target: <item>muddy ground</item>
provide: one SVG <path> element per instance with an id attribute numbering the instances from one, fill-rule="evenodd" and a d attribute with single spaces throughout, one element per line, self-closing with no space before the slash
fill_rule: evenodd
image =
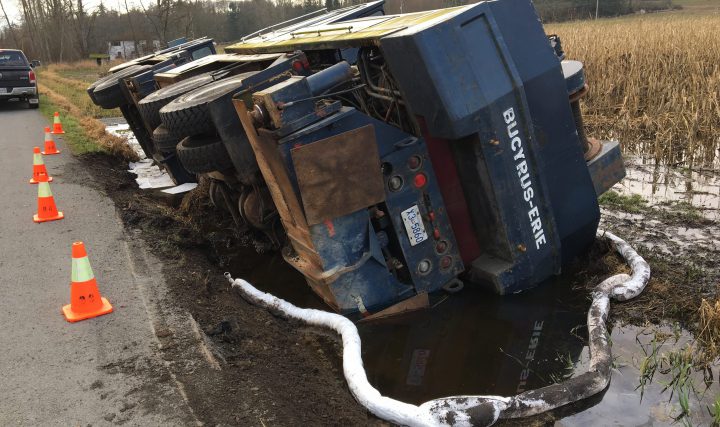
<path id="1" fill-rule="evenodd" d="M 184 199 L 155 191 L 139 191 L 124 161 L 102 154 L 91 154 L 81 158 L 102 190 L 112 198 L 131 238 L 140 238 L 157 259 L 169 289 L 168 310 L 178 307 L 192 316 L 192 324 L 197 324 L 211 354 L 205 357 L 212 363 L 199 363 L 184 351 L 182 339 L 170 330 L 155 330 L 162 344 L 159 350 L 179 382 L 183 384 L 189 402 L 198 420 L 209 425 L 386 425 L 355 402 L 342 375 L 341 347 L 337 338 L 331 334 L 285 320 L 249 304 L 230 288 L 222 273 L 228 270 L 255 283 L 262 281 L 287 282 L 287 286 L 303 286 L 303 280 L 275 254 L 258 255 L 254 248 L 241 245 L 231 222 L 214 209 L 201 191 Z M 660 212 L 625 213 L 623 207 L 612 206 L 604 209 L 603 225 L 633 242 L 639 242 L 639 251 L 652 263 L 653 277 L 646 291 L 636 300 L 612 306 L 611 320 L 637 325 L 676 321 L 692 331 L 697 322 L 697 304 L 701 298 L 716 298 L 718 294 L 718 248 L 710 249 L 691 232 L 683 236 L 679 229 L 717 227 L 717 223 L 699 217 Z M 599 244 L 572 268 L 578 272 L 576 287 L 592 287 L 603 277 L 626 268 L 620 259 L 605 245 Z M 581 411 L 599 400 L 600 396 L 574 406 L 513 425 L 548 425 L 567 414 Z M 137 370 L 136 362 L 111 369 Z M 306 305 L 323 307 L 316 301 L 306 301 Z M 669 301 L 668 294 L 678 297 Z"/>
<path id="2" fill-rule="evenodd" d="M 170 293 L 167 297 L 170 305 L 189 312 L 207 339 L 216 369 L 210 369 L 185 353 L 182 340 L 175 340 L 172 330 L 155 330 L 162 344 L 159 350 L 183 386 L 197 419 L 207 425 L 384 425 L 353 400 L 342 375 L 339 340 L 329 334 L 275 317 L 267 311 L 248 304 L 232 290 L 223 275 L 227 260 L 222 254 L 230 250 L 236 255 L 234 263 L 242 262 L 237 268 L 250 270 L 263 259 L 253 249 L 237 247 L 231 225 L 217 214 L 205 198 L 195 199 L 192 208 L 194 217 L 202 217 L 205 224 L 203 231 L 181 214 L 180 199 L 162 196 L 159 192 L 139 191 L 132 175 L 127 172 L 127 163 L 101 153 L 80 157 L 98 184 L 113 200 L 131 238 L 142 238 L 148 251 L 159 259 Z M 122 366 L 107 367 L 111 371 L 116 369 L 138 371 L 138 361 L 130 361 Z M 148 381 L 161 381 L 167 379 L 151 377 Z"/>

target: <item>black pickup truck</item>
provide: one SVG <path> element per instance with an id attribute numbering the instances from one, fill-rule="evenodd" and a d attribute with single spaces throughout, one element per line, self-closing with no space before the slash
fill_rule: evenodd
<path id="1" fill-rule="evenodd" d="M 27 101 L 30 108 L 38 108 L 39 104 L 39 97 L 37 86 L 36 76 L 33 68 L 40 63 L 36 61 L 29 62 L 22 51 L 9 49 L 0 49 L 0 102 L 7 101 L 13 99 L 21 99 Z"/>

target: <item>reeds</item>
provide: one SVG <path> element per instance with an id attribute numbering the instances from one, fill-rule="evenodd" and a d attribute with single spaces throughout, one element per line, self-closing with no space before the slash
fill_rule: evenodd
<path id="1" fill-rule="evenodd" d="M 713 303 L 703 299 L 700 306 L 699 313 L 699 328 L 698 339 L 705 349 L 709 359 L 715 359 L 720 358 L 720 299 Z"/>
<path id="2" fill-rule="evenodd" d="M 599 138 L 620 140 L 626 152 L 651 155 L 657 162 L 687 166 L 716 163 L 720 144 L 720 15 L 701 15 L 681 13 L 662 13 L 593 21 L 578 21 L 546 26 L 546 32 L 560 35 L 568 58 L 584 61 L 590 91 L 584 103 L 584 114 L 589 135 Z"/>

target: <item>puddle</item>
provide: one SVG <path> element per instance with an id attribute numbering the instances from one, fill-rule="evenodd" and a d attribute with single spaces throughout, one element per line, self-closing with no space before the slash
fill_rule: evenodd
<path id="1" fill-rule="evenodd" d="M 579 273 L 575 270 L 528 292 L 502 297 L 471 287 L 452 295 L 432 295 L 433 308 L 393 319 L 358 325 L 362 341 L 363 360 L 370 383 L 384 395 L 416 405 L 438 397 L 465 394 L 491 394 L 507 396 L 554 383 L 586 372 L 589 361 L 586 321 L 589 298 L 585 291 L 571 289 L 569 279 Z M 673 420 L 681 413 L 677 394 L 664 389 L 673 374 L 657 372 L 640 396 L 640 368 L 657 331 L 666 339 L 660 348 L 659 358 L 673 350 L 682 349 L 693 338 L 687 333 L 666 327 L 644 328 L 633 326 L 615 326 L 611 332 L 615 365 L 610 386 L 604 394 L 581 403 L 562 415 L 572 414 L 556 422 L 556 426 L 571 426 L 604 425 L 633 426 L 651 426 L 678 424 Z M 321 300 L 310 291 L 303 278 L 283 261 L 281 255 L 255 255 L 243 252 L 227 259 L 233 275 L 247 279 L 260 289 L 304 307 L 327 309 Z M 718 382 L 720 367 L 719 363 L 712 367 L 712 385 L 706 389 L 702 372 L 693 372 L 692 379 L 697 391 L 689 396 L 691 425 L 713 425 L 708 408 L 720 393 Z"/>
<path id="2" fill-rule="evenodd" d="M 656 206 L 669 202 L 685 202 L 699 209 L 706 218 L 714 220 L 720 220 L 720 175 L 717 168 L 698 169 L 694 170 L 675 168 L 655 164 L 640 157 L 627 157 L 626 162 L 627 176 L 619 183 L 614 186 L 613 190 L 625 195 L 638 194 L 648 201 L 649 206 Z"/>
<path id="3" fill-rule="evenodd" d="M 664 372 L 656 371 L 652 381 L 643 388 L 642 399 L 638 388 L 640 383 L 640 368 L 645 362 L 646 354 L 652 354 L 653 340 L 658 348 L 658 359 L 669 358 L 671 353 L 681 351 L 692 342 L 692 336 L 685 331 L 674 331 L 668 327 L 643 328 L 635 326 L 616 326 L 612 331 L 613 355 L 616 367 L 613 371 L 610 385 L 600 402 L 584 411 L 558 421 L 555 426 L 584 426 L 596 424 L 598 420 L 603 420 L 602 425 L 633 426 L 686 425 L 705 426 L 713 426 L 713 418 L 710 412 L 713 404 L 720 394 L 720 385 L 717 378 L 720 373 L 720 362 L 717 362 L 705 372 L 692 369 L 685 388 L 689 396 L 689 416 L 676 420 L 682 412 L 678 396 L 682 393 L 669 386 L 678 371 L 673 369 L 666 363 Z M 586 348 L 575 368 L 579 371 L 585 370 L 589 356 Z M 658 340 L 658 332 L 666 337 L 664 344 L 662 339 Z"/>
<path id="4" fill-rule="evenodd" d="M 573 372 L 566 370 L 569 361 L 577 360 L 583 350 L 586 332 L 587 295 L 570 291 L 558 281 L 524 293 L 502 297 L 469 287 L 439 303 L 432 309 L 384 322 L 358 325 L 363 344 L 363 359 L 370 382 L 384 394 L 403 401 L 419 404 L 437 397 L 465 394 L 491 394 L 510 395 L 549 384 Z"/>
<path id="5" fill-rule="evenodd" d="M 228 268 L 232 276 L 242 278 L 246 280 L 262 291 L 270 293 L 303 308 L 310 308 L 329 311 L 328 307 L 309 287 L 303 276 L 296 270 L 284 261 L 282 255 L 278 252 L 263 254 L 256 253 L 254 249 L 243 247 L 234 252 L 229 253 L 221 263 Z"/>

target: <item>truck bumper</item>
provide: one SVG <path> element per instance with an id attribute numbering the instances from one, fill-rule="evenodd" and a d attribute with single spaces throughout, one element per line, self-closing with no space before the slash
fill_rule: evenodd
<path id="1" fill-rule="evenodd" d="M 4 88 L 0 87 L 0 100 L 5 100 L 13 98 L 37 98 L 37 87 L 22 87 Z"/>

